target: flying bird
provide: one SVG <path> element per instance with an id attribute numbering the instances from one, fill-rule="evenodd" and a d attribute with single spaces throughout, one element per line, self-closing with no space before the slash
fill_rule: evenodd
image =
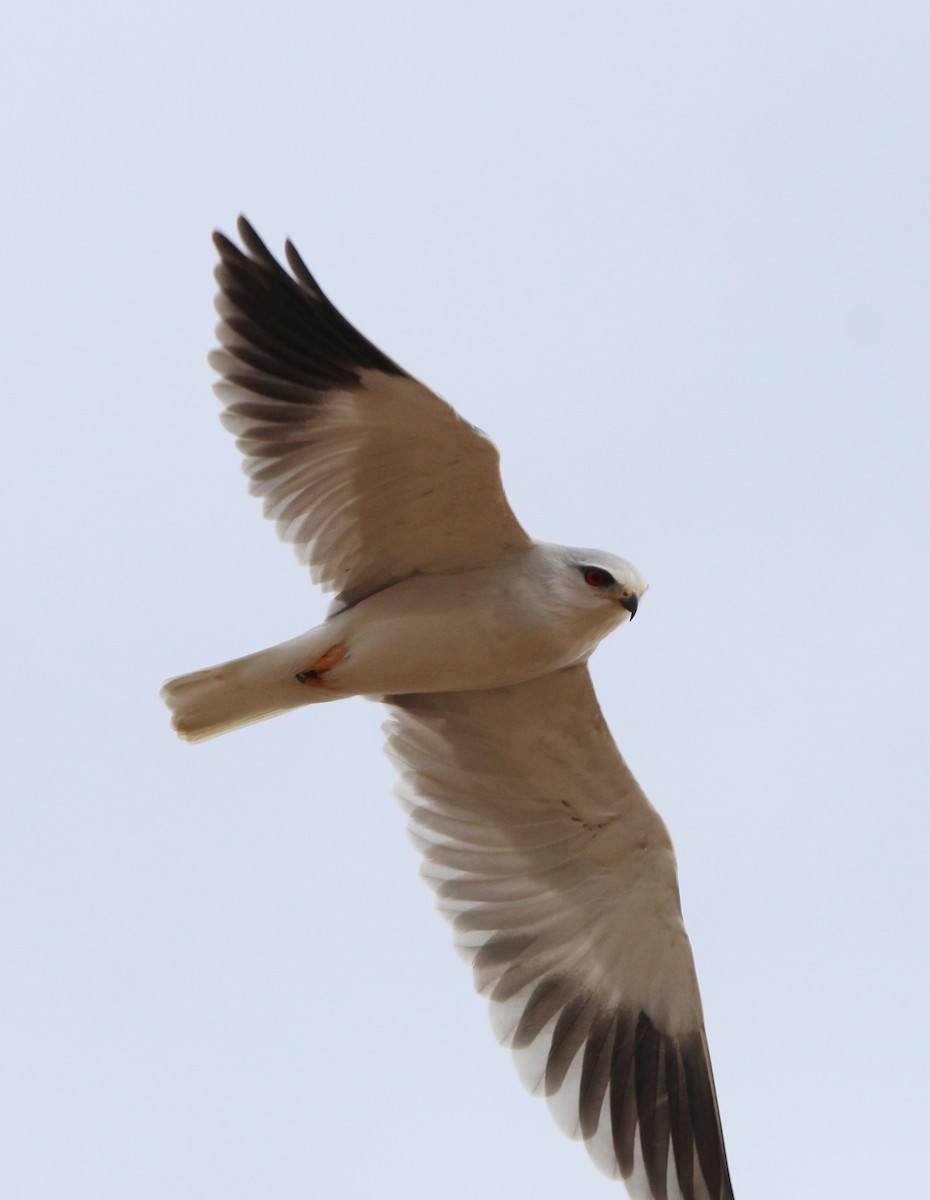
<path id="1" fill-rule="evenodd" d="M 398 792 L 423 859 L 423 870 L 490 1005 L 492 1024 L 530 1090 L 545 1097 L 560 1128 L 583 1141 L 594 1162 L 639 1200 L 729 1200 L 733 1197 L 691 949 L 682 921 L 675 858 L 668 832 L 618 752 L 598 704 L 586 662 L 602 638 L 635 615 L 648 584 L 632 564 L 607 552 L 537 542 L 523 530 L 505 499 L 494 443 L 360 334 L 329 301 L 289 241 L 285 271 L 245 220 L 239 218 L 240 247 L 216 232 L 220 348 L 211 353 L 225 425 L 236 437 L 253 491 L 317 583 L 337 594 L 324 624 L 280 645 L 169 681 L 162 690 L 180 737 L 194 742 L 303 706 L 354 696 L 376 697 L 388 705 L 387 749 L 399 772 Z"/>

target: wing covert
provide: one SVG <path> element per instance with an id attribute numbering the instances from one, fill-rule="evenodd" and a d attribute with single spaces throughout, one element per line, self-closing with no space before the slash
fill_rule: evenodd
<path id="1" fill-rule="evenodd" d="M 243 217 L 238 225 L 245 252 L 220 233 L 213 235 L 221 260 L 216 269 L 219 349 L 209 356 L 221 378 L 215 389 L 225 406 L 223 423 L 235 434 L 252 490 L 315 579 L 347 605 L 414 573 L 486 565 L 530 541 L 509 508 L 500 478 L 498 452 L 491 441 L 361 335 L 330 303 L 290 242 L 285 247 L 291 275 L 278 263 Z"/>
<path id="2" fill-rule="evenodd" d="M 681 916 L 674 854 L 666 828 L 624 764 L 601 713 L 584 664 L 514 687 L 490 691 L 392 697 L 387 748 L 401 775 L 398 793 L 409 813 L 411 836 L 424 854 L 423 874 L 436 892 L 439 907 L 453 923 L 458 947 L 472 964 L 477 989 L 490 1000 L 492 1024 L 499 1039 L 512 1048 L 520 1076 L 532 1092 L 545 1095 L 558 1123 L 570 1136 L 583 1138 L 591 1157 L 609 1176 L 623 1176 L 632 1195 L 647 1200 L 733 1200 L 693 960 Z"/>

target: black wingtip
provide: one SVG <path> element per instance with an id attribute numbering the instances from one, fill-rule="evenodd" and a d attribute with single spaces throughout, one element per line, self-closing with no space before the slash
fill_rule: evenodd
<path id="1" fill-rule="evenodd" d="M 222 259 L 235 258 L 242 258 L 242 252 L 238 246 L 226 235 L 221 230 L 214 230 L 212 234 L 212 240 L 217 251 Z"/>
<path id="2" fill-rule="evenodd" d="M 240 237 L 246 249 L 254 259 L 280 270 L 279 265 L 263 241 L 245 216 L 240 214 L 237 220 L 237 229 Z"/>
<path id="3" fill-rule="evenodd" d="M 244 214 L 240 214 L 235 225 L 245 251 L 220 230 L 215 230 L 212 235 L 214 244 L 222 260 L 237 262 L 250 259 L 270 268 L 279 273 L 286 275 L 281 266 Z M 297 282 L 312 293 L 322 297 L 322 290 L 291 240 L 287 239 L 285 243 L 286 260 Z"/>
<path id="4" fill-rule="evenodd" d="M 302 356 L 315 355 L 315 365 L 322 373 L 313 376 L 315 380 L 325 379 L 334 386 L 359 385 L 359 369 L 374 369 L 390 375 L 404 376 L 405 372 L 355 329 L 339 312 L 321 289 L 290 240 L 285 243 L 286 258 L 292 274 L 278 262 L 244 215 L 239 215 L 237 226 L 242 248 L 219 230 L 214 231 L 213 240 L 221 261 L 214 271 L 221 291 L 240 316 L 261 327 L 269 339 L 266 346 L 253 330 L 249 340 L 267 352 L 273 343 L 275 353 L 280 354 L 282 339 L 295 339 Z"/>
<path id="5" fill-rule="evenodd" d="M 238 233 L 246 252 L 222 231 L 214 230 L 212 237 L 215 246 L 222 259 L 227 260 L 241 261 L 248 258 L 281 271 L 280 266 L 245 216 L 240 214 L 236 223 Z"/>
<path id="6" fill-rule="evenodd" d="M 291 240 L 287 239 L 285 243 L 285 255 L 289 266 L 295 277 L 304 287 L 313 292 L 322 295 L 322 290 Z"/>

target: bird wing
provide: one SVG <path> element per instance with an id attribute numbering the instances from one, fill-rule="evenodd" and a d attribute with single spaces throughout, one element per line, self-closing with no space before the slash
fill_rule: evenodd
<path id="1" fill-rule="evenodd" d="M 578 665 L 508 689 L 389 697 L 388 748 L 402 777 L 397 791 L 409 812 L 412 837 L 424 853 L 423 873 L 437 894 L 439 907 L 454 923 L 457 944 L 473 966 L 477 989 L 490 999 L 492 1024 L 501 1041 L 512 1047 L 520 1075 L 531 1090 L 546 1095 L 557 1121 L 570 1136 L 582 1137 L 593 1159 L 608 1174 L 625 1178 L 631 1195 L 656 1200 L 731 1200 L 732 1195 L 693 960 L 681 914 L 674 852 L 667 831 L 620 756 L 600 710 L 586 665 Z"/>
<path id="2" fill-rule="evenodd" d="M 226 407 L 223 419 L 243 453 L 252 493 L 263 497 L 265 514 L 275 520 L 282 539 L 293 543 L 299 558 L 326 590 L 337 590 L 343 607 L 416 572 L 465 569 L 489 564 L 530 541 L 508 506 L 499 473 L 499 454 L 490 440 L 364 338 L 329 302 L 289 241 L 285 250 L 293 277 L 278 263 L 243 217 L 238 225 L 245 252 L 218 232 L 213 236 L 221 259 L 217 267 L 220 348 L 209 359 L 222 378 L 215 389 Z"/>

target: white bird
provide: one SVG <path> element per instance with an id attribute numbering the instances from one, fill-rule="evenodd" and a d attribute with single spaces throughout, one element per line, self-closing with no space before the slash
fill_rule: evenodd
<path id="1" fill-rule="evenodd" d="M 383 699 L 392 709 L 386 730 L 412 835 L 424 855 L 424 871 L 491 1008 L 492 1024 L 531 1091 L 545 1095 L 560 1127 L 584 1142 L 596 1164 L 643 1200 L 730 1200 L 732 1193 L 690 944 L 682 922 L 674 851 L 665 827 L 620 756 L 599 708 L 586 663 L 603 636 L 634 615 L 647 584 L 633 565 L 610 554 L 536 542 L 523 531 L 506 501 L 492 441 L 365 339 L 327 299 L 289 241 L 285 251 L 293 276 L 283 270 L 244 218 L 238 221 L 244 251 L 217 232 L 220 348 L 211 355 L 225 424 L 236 436 L 254 492 L 316 581 L 338 594 L 326 622 L 289 642 L 167 682 L 162 692 L 180 736 L 194 742 L 302 705 L 360 695 Z"/>

